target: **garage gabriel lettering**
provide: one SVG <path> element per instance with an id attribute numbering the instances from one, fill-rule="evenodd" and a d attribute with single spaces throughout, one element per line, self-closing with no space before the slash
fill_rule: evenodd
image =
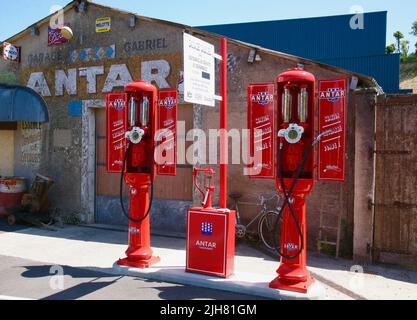
<path id="1" fill-rule="evenodd" d="M 126 42 L 123 47 L 125 52 L 128 53 L 132 53 L 144 51 L 149 50 L 156 50 L 167 49 L 168 47 L 167 40 L 164 38 L 158 38 L 156 39 L 152 39 L 137 41 Z"/>

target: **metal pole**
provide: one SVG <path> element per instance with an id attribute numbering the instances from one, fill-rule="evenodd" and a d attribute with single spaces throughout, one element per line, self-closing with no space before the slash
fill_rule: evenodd
<path id="1" fill-rule="evenodd" d="M 222 58 L 220 71 L 221 75 L 221 94 L 222 98 L 220 114 L 220 127 L 221 131 L 220 138 L 220 147 L 221 151 L 220 160 L 220 208 L 224 209 L 227 208 L 227 174 L 228 176 L 226 159 L 228 158 L 227 127 L 228 103 L 227 105 L 228 97 L 228 89 L 227 82 L 228 76 L 227 61 L 227 57 L 228 43 L 226 38 L 222 38 L 221 43 L 221 54 Z"/>

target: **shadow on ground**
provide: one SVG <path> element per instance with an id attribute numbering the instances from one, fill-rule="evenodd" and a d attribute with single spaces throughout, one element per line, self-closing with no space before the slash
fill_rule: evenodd
<path id="1" fill-rule="evenodd" d="M 138 286 L 129 289 L 131 294 L 128 299 L 134 298 L 138 299 L 143 298 L 143 290 L 148 289 L 153 289 L 158 291 L 157 296 L 163 300 L 260 300 L 260 298 L 239 294 L 209 289 L 180 285 L 166 285 L 162 282 L 142 279 L 138 277 L 120 276 L 110 275 L 103 272 L 87 270 L 80 268 L 76 268 L 65 266 L 63 268 L 64 272 L 64 276 L 68 276 L 74 279 L 81 279 L 82 282 L 66 289 L 43 298 L 42 300 L 60 300 L 75 300 L 80 299 L 116 284 L 121 281 L 128 280 L 138 281 Z M 40 266 L 26 266 L 22 268 L 27 269 L 22 273 L 22 277 L 29 279 L 48 278 L 55 275 L 50 272 L 54 266 L 50 265 L 44 265 Z"/>
<path id="2" fill-rule="evenodd" d="M 9 232 L 52 238 L 58 238 L 88 242 L 95 242 L 112 244 L 127 245 L 127 235 L 125 231 L 119 231 L 70 226 L 66 226 L 62 229 L 56 232 L 40 229 L 32 228 L 28 228 L 24 226 L 10 227 L 3 220 L 0 224 L 0 233 Z M 389 279 L 417 284 L 417 272 L 403 269 L 376 265 L 364 265 L 363 267 L 365 274 L 376 275 Z M 355 264 L 352 260 L 338 259 L 313 253 L 309 253 L 308 262 L 309 267 L 317 268 L 326 270 L 345 271 L 350 271 Z M 238 243 L 236 249 L 236 254 L 239 256 L 254 257 L 263 259 L 266 261 L 275 261 L 278 263 L 279 259 L 278 255 L 264 249 L 260 246 L 252 243 L 249 247 L 246 243 Z M 183 239 L 179 239 L 162 237 L 153 237 L 153 246 L 160 248 L 168 248 L 178 250 L 184 250 L 187 242 Z"/>

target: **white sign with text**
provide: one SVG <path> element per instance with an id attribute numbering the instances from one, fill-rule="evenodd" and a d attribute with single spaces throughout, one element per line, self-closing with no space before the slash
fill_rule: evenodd
<path id="1" fill-rule="evenodd" d="M 215 50 L 214 46 L 188 34 L 184 33 L 184 100 L 189 103 L 197 104 L 211 107 L 215 107 Z"/>

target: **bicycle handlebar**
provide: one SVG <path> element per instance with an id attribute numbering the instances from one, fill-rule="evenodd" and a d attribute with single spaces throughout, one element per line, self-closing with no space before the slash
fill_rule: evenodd
<path id="1" fill-rule="evenodd" d="M 268 202 L 271 201 L 276 198 L 279 199 L 281 198 L 281 195 L 279 194 L 277 194 L 271 197 L 272 198 L 267 198 L 262 195 L 259 196 L 260 204 L 263 205 Z"/>

